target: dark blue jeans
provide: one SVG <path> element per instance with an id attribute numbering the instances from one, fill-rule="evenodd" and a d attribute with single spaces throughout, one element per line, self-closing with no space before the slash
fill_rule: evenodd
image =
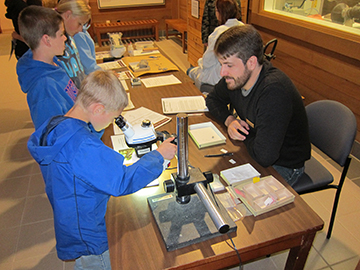
<path id="1" fill-rule="evenodd" d="M 273 165 L 273 167 L 286 181 L 291 186 L 293 186 L 304 172 L 304 167 L 296 169 L 293 169 L 277 165 Z"/>

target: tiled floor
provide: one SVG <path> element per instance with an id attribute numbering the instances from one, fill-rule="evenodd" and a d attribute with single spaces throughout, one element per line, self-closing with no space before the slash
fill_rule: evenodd
<path id="1" fill-rule="evenodd" d="M 9 62 L 8 54 L 0 55 L 1 88 L 0 93 L 0 269 L 11 270 L 39 269 L 40 270 L 73 269 L 73 262 L 61 262 L 56 255 L 53 224 L 51 208 L 44 192 L 44 185 L 37 165 L 32 159 L 27 151 L 26 144 L 28 137 L 34 130 L 29 114 L 25 96 L 21 91 L 17 81 L 15 68 L 16 62 L 13 56 Z M 351 181 L 346 181 L 340 202 L 332 237 L 329 241 L 325 238 L 334 191 L 330 190 L 302 196 L 305 201 L 314 209 L 325 222 L 325 229 L 317 234 L 316 238 L 305 268 L 310 270 L 323 269 L 332 269 L 336 270 L 345 269 L 353 270 L 360 259 L 360 188 Z M 244 270 L 258 269 L 283 269 L 286 258 L 288 252 L 283 252 L 246 264 Z M 189 67 L 186 54 L 182 54 L 181 48 L 173 41 L 162 41 L 158 45 L 173 56 L 174 61 L 184 70 Z M 360 180 L 360 163 L 354 159 L 348 176 L 353 180 Z M 335 174 L 339 175 L 338 171 L 324 159 L 323 163 Z M 0 34 L 0 46 L 2 42 L 6 35 Z"/>

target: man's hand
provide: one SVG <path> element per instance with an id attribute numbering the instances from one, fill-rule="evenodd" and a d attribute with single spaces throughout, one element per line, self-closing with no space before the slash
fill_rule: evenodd
<path id="1" fill-rule="evenodd" d="M 175 139 L 175 137 L 171 137 L 167 139 L 157 148 L 157 151 L 162 155 L 164 159 L 169 160 L 173 159 L 177 151 L 177 145 L 171 142 Z"/>
<path id="2" fill-rule="evenodd" d="M 246 139 L 246 135 L 248 135 L 249 134 L 248 129 L 249 131 L 249 126 L 245 121 L 238 119 L 234 118 L 233 116 L 229 116 L 225 122 L 225 126 L 226 124 L 228 128 L 228 133 L 231 139 L 243 141 Z"/>

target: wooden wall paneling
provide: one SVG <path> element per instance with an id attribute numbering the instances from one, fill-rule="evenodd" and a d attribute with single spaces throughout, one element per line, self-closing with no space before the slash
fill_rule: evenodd
<path id="1" fill-rule="evenodd" d="M 247 15 L 248 1 L 246 0 L 242 0 L 240 1 L 241 5 L 241 10 L 242 22 L 246 23 L 247 21 Z"/>
<path id="2" fill-rule="evenodd" d="M 354 59 L 332 51 L 314 45 L 309 43 L 302 40 L 292 38 L 279 33 L 274 33 L 263 28 L 255 26 L 256 28 L 264 34 L 268 33 L 270 38 L 265 38 L 264 42 L 268 41 L 272 36 L 272 38 L 276 37 L 277 39 L 283 41 L 278 43 L 277 50 L 283 50 L 290 55 L 294 55 L 298 58 L 327 71 L 332 74 L 342 74 L 341 76 L 345 79 L 360 85 L 359 69 L 358 68 L 360 65 L 360 60 Z"/>
<path id="3" fill-rule="evenodd" d="M 317 100 L 326 99 L 336 100 L 348 106 L 353 112 L 357 118 L 358 128 L 360 123 L 360 95 L 359 96 L 360 86 L 359 65 L 357 65 L 357 60 L 351 59 L 340 55 L 336 55 L 324 49 L 320 50 L 316 46 L 293 40 L 275 33 L 261 29 L 260 32 L 264 40 L 264 42 L 273 38 L 278 38 L 278 45 L 275 53 L 276 59 L 272 61 L 273 65 L 284 71 L 293 81 L 299 91 L 305 98 L 304 102 L 306 105 Z M 360 141 L 360 132 L 358 131 L 356 139 Z"/>
<path id="4" fill-rule="evenodd" d="M 201 27 L 202 17 L 204 10 L 205 0 L 199 0 L 199 18 L 196 18 L 191 15 L 191 0 L 187 0 L 188 10 L 187 16 L 188 20 L 188 59 L 189 63 L 193 66 L 197 66 L 197 63 L 198 59 L 202 57 L 204 51 L 204 47 L 202 43 L 201 36 Z"/>
<path id="5" fill-rule="evenodd" d="M 348 103 L 348 105 L 355 113 L 360 115 L 360 108 L 355 104 L 359 104 L 360 100 L 359 92 L 360 88 L 359 64 L 354 60 L 345 58 L 340 55 L 336 59 L 330 52 L 326 53 L 324 49 L 321 52 L 290 42 L 284 39 L 279 39 L 277 50 L 287 55 L 286 61 L 290 61 L 294 58 L 297 62 L 292 63 L 296 70 L 306 78 L 313 77 L 322 84 L 322 88 L 336 89 L 335 93 L 332 91 L 326 90 L 320 90 L 314 89 L 314 91 L 321 91 L 324 97 L 338 98 L 339 102 Z M 270 36 L 262 32 L 262 36 L 270 38 L 274 38 L 274 36 Z M 305 66 L 298 64 L 303 62 Z"/>
<path id="6" fill-rule="evenodd" d="M 198 31 L 194 31 L 191 27 L 190 30 L 188 32 L 188 60 L 191 65 L 196 66 L 197 66 L 197 63 L 198 59 L 202 57 L 204 51 L 204 47 L 202 43 L 201 36 Z"/>
<path id="7" fill-rule="evenodd" d="M 182 19 L 186 21 L 187 21 L 188 13 L 188 7 L 187 0 L 178 0 L 179 2 L 179 16 L 178 18 Z"/>

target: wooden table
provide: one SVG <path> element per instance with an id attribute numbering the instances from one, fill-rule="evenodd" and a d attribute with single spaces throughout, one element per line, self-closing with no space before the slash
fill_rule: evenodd
<path id="1" fill-rule="evenodd" d="M 313 210 L 295 193 L 272 167 L 263 168 L 250 157 L 243 143 L 229 139 L 224 125 L 217 123 L 208 112 L 201 116 L 189 116 L 189 124 L 212 121 L 227 138 L 227 145 L 220 145 L 199 150 L 193 141 L 189 138 L 189 161 L 192 166 L 200 168 L 202 172 L 209 171 L 219 174 L 221 170 L 249 162 L 264 176 L 271 174 L 277 178 L 296 195 L 295 202 L 257 217 L 249 216 L 237 221 L 237 234 L 232 238 L 240 254 L 242 262 L 248 261 L 280 251 L 290 249 L 285 269 L 303 269 L 316 232 L 323 228 L 323 222 Z M 229 247 L 230 240 L 226 234 L 209 240 L 170 252 L 166 251 L 165 246 L 147 202 L 147 197 L 156 195 L 164 192 L 161 184 L 156 187 L 146 188 L 134 194 L 121 197 L 113 197 L 109 200 L 106 218 L 112 269 L 134 269 L 138 270 L 147 269 L 157 270 L 162 269 L 221 269 L 239 264 L 238 258 L 235 251 Z M 142 86 L 133 87 L 129 86 L 132 100 L 136 108 L 142 106 L 161 113 L 161 97 L 168 97 L 200 95 L 199 91 L 183 72 L 171 72 L 184 82 L 180 85 L 176 85 L 152 88 L 146 88 Z M 223 148 L 235 153 L 232 157 L 204 158 L 204 155 L 218 153 Z M 172 133 L 176 133 L 176 116 L 172 115 L 172 121 L 159 129 Z M 104 143 L 111 145 L 109 136 L 112 132 L 112 126 L 104 135 Z M 162 181 L 170 178 L 170 172 L 162 174 Z M 228 162 L 230 158 L 234 159 L 237 163 L 233 165 Z"/>

